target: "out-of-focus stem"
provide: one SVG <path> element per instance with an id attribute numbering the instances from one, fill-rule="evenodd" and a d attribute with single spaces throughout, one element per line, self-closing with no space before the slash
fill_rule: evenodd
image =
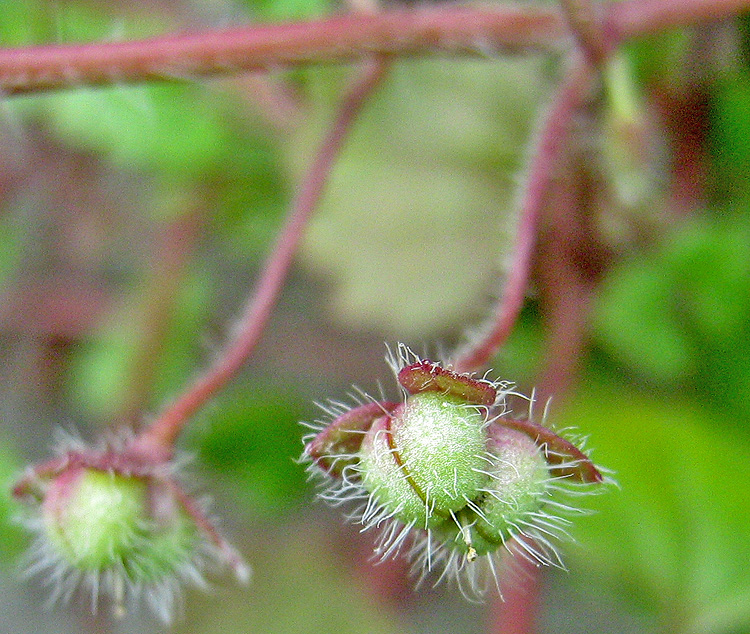
<path id="1" fill-rule="evenodd" d="M 459 57 L 539 50 L 562 50 L 570 43 L 564 17 L 557 9 L 532 6 L 465 5 L 390 9 L 372 13 L 360 12 L 305 22 L 253 26 L 121 42 L 23 47 L 0 49 L 0 89 L 4 95 L 88 85 L 116 84 L 169 79 L 191 79 L 232 74 L 250 70 L 271 70 L 309 64 L 354 61 L 374 55 L 419 56 L 441 54 Z M 750 7 L 750 0 L 625 0 L 602 5 L 602 30 L 612 48 L 623 40 L 669 28 L 726 18 Z"/>
<path id="2" fill-rule="evenodd" d="M 634 37 L 658 32 L 665 29 L 718 20 L 750 9 L 750 0 L 628 0 L 623 2 L 614 2 L 607 5 L 604 20 L 607 29 L 612 29 L 611 33 L 616 42 Z"/>
<path id="3" fill-rule="evenodd" d="M 241 71 L 281 69 L 305 64 L 355 61 L 375 55 L 424 55 L 440 53 L 458 56 L 559 49 L 567 39 L 565 27 L 556 9 L 513 6 L 442 6 L 391 10 L 374 13 L 357 12 L 306 22 L 276 24 L 207 31 L 199 33 L 156 37 L 142 40 L 74 45 L 59 45 L 0 49 L 0 89 L 5 94 L 93 85 L 172 79 L 196 79 L 200 77 L 234 74 Z"/>
<path id="4" fill-rule="evenodd" d="M 292 262 L 307 222 L 320 199 L 335 160 L 341 149 L 347 134 L 363 105 L 385 75 L 389 63 L 380 59 L 367 63 L 347 93 L 339 110 L 338 114 L 303 180 L 284 226 L 262 272 L 255 292 L 250 299 L 237 327 L 233 338 L 211 367 L 165 410 L 140 437 L 139 441 L 145 447 L 171 448 L 183 427 L 196 411 L 232 379 L 252 353 L 262 334 Z"/>
<path id="5" fill-rule="evenodd" d="M 597 65 L 601 64 L 612 48 L 612 42 L 608 32 L 604 31 L 604 24 L 601 19 L 601 4 L 592 0 L 560 0 L 564 15 L 577 41 L 582 52 L 587 56 L 590 63 Z"/>
<path id="6" fill-rule="evenodd" d="M 546 112 L 537 140 L 533 145 L 530 163 L 522 196 L 513 258 L 504 289 L 489 329 L 479 338 L 458 354 L 452 364 L 457 372 L 467 372 L 479 370 L 486 365 L 507 339 L 517 319 L 524 302 L 530 271 L 532 254 L 536 240 L 538 220 L 551 184 L 557 161 L 566 144 L 572 117 L 585 100 L 596 74 L 595 69 L 583 56 L 577 56 L 570 63 L 550 106 Z"/>
<path id="7" fill-rule="evenodd" d="M 516 558 L 511 561 L 506 562 L 510 571 L 505 577 L 501 589 L 502 594 L 494 599 L 490 607 L 487 630 L 488 634 L 532 634 L 537 630 L 536 625 L 539 606 L 537 601 L 540 590 L 541 580 L 538 567 L 534 562 L 524 558 Z"/>
<path id="8" fill-rule="evenodd" d="M 198 212 L 188 212 L 167 223 L 156 240 L 145 296 L 141 329 L 142 335 L 131 370 L 130 387 L 118 418 L 129 423 L 136 421 L 147 404 L 153 385 L 154 376 L 163 347 L 167 329 L 186 266 L 199 234 L 200 218 Z"/>
<path id="9" fill-rule="evenodd" d="M 538 396 L 541 402 L 554 395 L 555 399 L 563 397 L 577 376 L 586 347 L 588 331 L 588 320 L 592 296 L 611 255 L 598 236 L 597 220 L 607 200 L 608 186 L 597 166 L 597 162 L 585 143 L 570 143 L 561 159 L 554 194 L 547 197 L 544 212 L 544 220 L 536 254 L 536 265 L 534 273 L 545 330 L 545 364 L 536 382 Z M 585 115 L 578 118 L 577 138 L 585 138 L 592 133 L 586 126 L 592 122 Z"/>

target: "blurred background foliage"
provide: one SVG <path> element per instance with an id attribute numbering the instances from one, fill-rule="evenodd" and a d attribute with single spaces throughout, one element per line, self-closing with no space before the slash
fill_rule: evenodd
<path id="1" fill-rule="evenodd" d="M 368 391 L 395 391 L 384 363 L 382 342 L 405 341 L 421 353 L 449 349 L 487 314 L 507 264 L 514 222 L 513 197 L 535 117 L 557 74 L 548 59 L 401 61 L 354 128 L 264 341 L 242 375 L 196 418 L 182 445 L 196 456 L 189 468 L 256 573 L 249 589 L 219 581 L 212 596 L 190 593 L 179 632 L 482 632 L 485 608 L 466 604 L 448 588 L 407 591 L 399 565 L 369 566 L 368 539 L 316 502 L 297 459 L 301 450 L 299 421 L 318 417 L 313 401 L 345 398 L 353 382 Z M 298 180 L 313 154 L 347 78 L 347 69 L 320 67 L 274 75 L 91 89 L 4 99 L 0 123 L 0 313 L 1 341 L 0 523 L 2 630 L 10 633 L 103 631 L 105 619 L 87 617 L 84 605 L 42 612 L 45 591 L 16 576 L 25 542 L 7 486 L 26 464 L 47 456 L 59 427 L 90 437 L 110 425 L 147 419 L 216 354 L 255 279 Z M 657 167 L 639 171 L 614 158 L 608 167 L 613 182 L 638 184 L 601 216 L 616 256 L 598 291 L 580 380 L 551 416 L 555 426 L 573 426 L 589 437 L 596 461 L 614 470 L 620 487 L 587 503 L 598 512 L 577 522 L 566 554 L 571 571 L 546 575 L 542 632 L 655 632 L 737 634 L 750 631 L 750 313 L 750 80 L 746 18 L 670 33 L 634 44 L 625 52 L 625 69 L 638 89 L 637 108 L 655 123 Z M 78 2 L 1 0 L 0 46 L 119 39 L 242 22 L 311 17 L 339 9 L 325 0 Z M 538 306 L 533 295 L 494 369 L 528 390 L 543 362 L 545 350 Z M 110 631 L 161 631 L 145 617 L 133 615 Z M 604 139 L 613 140 L 613 121 L 604 116 Z"/>

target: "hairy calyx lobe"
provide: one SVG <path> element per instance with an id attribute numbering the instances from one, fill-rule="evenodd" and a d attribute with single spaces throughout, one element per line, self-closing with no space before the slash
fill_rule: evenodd
<path id="1" fill-rule="evenodd" d="M 376 421 L 367 433 L 361 447 L 359 457 L 359 469 L 364 487 L 376 498 L 378 503 L 393 513 L 404 523 L 424 526 L 446 518 L 466 505 L 466 500 L 475 496 L 487 477 L 482 471 L 486 420 L 480 408 L 468 405 L 457 398 L 430 391 L 412 395 L 390 416 L 383 416 Z"/>

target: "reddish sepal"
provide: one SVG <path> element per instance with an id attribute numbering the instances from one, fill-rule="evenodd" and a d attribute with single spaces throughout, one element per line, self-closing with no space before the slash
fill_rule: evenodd
<path id="1" fill-rule="evenodd" d="M 498 418 L 493 421 L 504 426 L 521 432 L 532 438 L 538 446 L 545 446 L 545 454 L 547 461 L 552 467 L 551 471 L 556 476 L 569 478 L 574 481 L 584 483 L 595 483 L 603 481 L 603 477 L 588 457 L 573 444 L 542 425 L 525 419 Z"/>
<path id="2" fill-rule="evenodd" d="M 472 378 L 469 376 L 450 371 L 428 361 L 421 361 L 402 368 L 398 374 L 398 382 L 411 394 L 429 391 L 435 391 L 457 397 L 471 404 L 491 407 L 495 402 L 498 393 L 490 383 Z"/>
<path id="3" fill-rule="evenodd" d="M 355 455 L 358 451 L 365 435 L 376 419 L 392 413 L 399 405 L 391 402 L 377 402 L 363 405 L 354 408 L 337 417 L 306 446 L 305 452 L 319 467 L 334 477 L 340 477 L 342 472 L 345 467 L 357 461 Z"/>

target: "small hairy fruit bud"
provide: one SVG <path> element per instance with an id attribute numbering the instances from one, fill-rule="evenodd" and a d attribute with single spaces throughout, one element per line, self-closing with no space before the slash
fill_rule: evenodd
<path id="1" fill-rule="evenodd" d="M 146 496 L 145 484 L 135 479 L 84 468 L 75 468 L 64 472 L 51 483 L 43 505 L 44 526 L 50 540 L 57 548 L 61 556 L 74 566 L 86 569 L 97 569 L 115 564 L 127 555 L 142 528 L 142 511 Z"/>
<path id="2" fill-rule="evenodd" d="M 38 578 L 52 589 L 50 603 L 88 593 L 93 612 L 106 603 L 115 617 L 120 617 L 144 604 L 165 623 L 170 621 L 181 602 L 183 584 L 205 586 L 202 571 L 206 563 L 218 559 L 231 567 L 240 581 L 246 581 L 249 571 L 239 555 L 223 538 L 206 515 L 202 503 L 187 493 L 177 479 L 177 465 L 161 446 L 145 436 L 132 436 L 124 432 L 93 449 L 76 440 L 60 448 L 58 455 L 28 470 L 13 486 L 13 495 L 30 503 L 26 524 L 37 535 L 27 557 L 27 574 Z"/>
<path id="3" fill-rule="evenodd" d="M 541 449 L 526 435 L 494 424 L 488 435 L 488 450 L 492 457 L 491 465 L 487 467 L 490 477 L 483 492 L 457 515 L 458 522 L 446 522 L 437 527 L 437 532 L 454 548 L 471 558 L 494 552 L 511 538 L 526 521 L 530 514 L 539 512 L 544 506 L 549 477 L 548 465 Z"/>
<path id="4" fill-rule="evenodd" d="M 99 572 L 110 569 L 122 570 L 131 581 L 149 583 L 171 574 L 189 557 L 197 536 L 188 518 L 178 508 L 164 508 L 173 505 L 171 497 L 159 495 L 160 484 L 147 479 L 79 466 L 63 472 L 50 483 L 42 508 L 42 516 L 44 529 L 59 558 L 77 570 Z"/>
<path id="5" fill-rule="evenodd" d="M 360 451 L 360 470 L 363 486 L 372 493 L 380 504 L 404 523 L 425 526 L 444 520 L 475 496 L 488 477 L 482 470 L 485 441 L 486 411 L 451 395 L 429 391 L 411 395 L 392 415 L 379 418 L 368 431 Z"/>

